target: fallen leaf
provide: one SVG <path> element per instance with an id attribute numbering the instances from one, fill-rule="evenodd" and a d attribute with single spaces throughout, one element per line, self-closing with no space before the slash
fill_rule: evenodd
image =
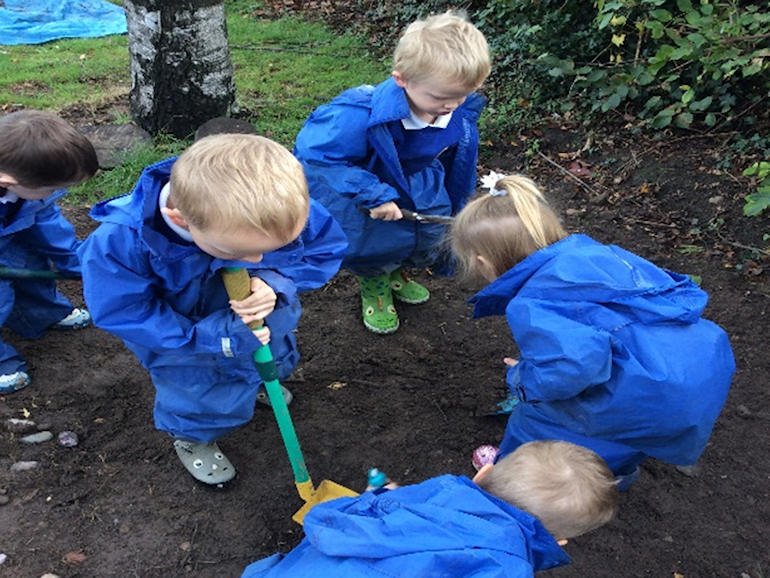
<path id="1" fill-rule="evenodd" d="M 72 564 L 78 564 L 83 562 L 87 559 L 86 555 L 79 551 L 72 551 L 64 555 L 63 560 L 65 563 Z"/>
<path id="2" fill-rule="evenodd" d="M 589 178 L 593 176 L 592 172 L 589 165 L 583 161 L 577 160 L 570 164 L 569 169 L 568 169 L 570 173 L 578 177 L 585 177 Z"/>
<path id="3" fill-rule="evenodd" d="M 347 383 L 339 381 L 334 381 L 336 382 L 332 382 L 328 387 L 327 385 L 328 388 L 333 390 L 337 390 L 341 389 L 347 385 Z"/>
<path id="4" fill-rule="evenodd" d="M 20 409 L 21 413 L 25 419 L 30 417 L 31 416 L 31 412 L 25 408 Z"/>

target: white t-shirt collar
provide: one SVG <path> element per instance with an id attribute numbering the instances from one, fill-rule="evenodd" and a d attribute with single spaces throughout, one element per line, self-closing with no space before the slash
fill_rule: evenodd
<path id="1" fill-rule="evenodd" d="M 453 112 L 438 116 L 433 124 L 429 123 L 421 119 L 410 109 L 411 117 L 400 120 L 405 130 L 420 130 L 428 127 L 439 128 L 446 128 L 451 119 Z"/>
<path id="2" fill-rule="evenodd" d="M 170 218 L 165 213 L 161 211 L 161 214 L 165 222 L 171 230 L 184 240 L 189 242 L 193 242 L 193 238 L 189 231 L 172 222 Z M 170 182 L 165 184 L 161 190 L 159 197 L 159 208 L 167 208 L 168 197 L 169 197 L 171 191 Z"/>
<path id="3" fill-rule="evenodd" d="M 4 204 L 16 202 L 19 198 L 17 195 L 6 189 L 6 191 L 5 195 L 1 196 L 0 199 L 0 203 Z"/>

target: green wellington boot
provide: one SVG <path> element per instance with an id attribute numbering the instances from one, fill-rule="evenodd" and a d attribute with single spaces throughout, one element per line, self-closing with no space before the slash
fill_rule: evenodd
<path id="1" fill-rule="evenodd" d="M 400 301 L 410 304 L 420 304 L 429 300 L 430 296 L 429 290 L 423 286 L 409 278 L 403 267 L 392 272 L 390 276 L 390 285 L 394 298 Z"/>
<path id="2" fill-rule="evenodd" d="M 372 332 L 380 334 L 389 334 L 395 332 L 399 326 L 399 321 L 396 310 L 393 304 L 393 297 L 390 285 L 390 274 L 386 274 L 376 277 L 357 277 L 361 290 L 363 324 Z"/>

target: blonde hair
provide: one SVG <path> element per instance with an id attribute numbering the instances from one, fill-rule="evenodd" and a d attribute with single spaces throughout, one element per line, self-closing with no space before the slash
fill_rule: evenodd
<path id="1" fill-rule="evenodd" d="M 300 221 L 306 218 L 309 210 L 308 186 L 300 163 L 286 148 L 264 137 L 246 134 L 219 134 L 202 138 L 182 153 L 173 166 L 170 179 L 171 187 L 170 199 L 188 223 L 202 230 L 219 226 L 234 230 L 250 228 L 282 240 L 290 240 Z"/>
<path id="2" fill-rule="evenodd" d="M 564 441 L 547 440 L 525 443 L 494 465 L 479 481 L 480 488 L 537 517 L 556 539 L 572 538 L 604 525 L 614 517 L 618 507 L 619 495 L 614 476 L 604 461 L 592 450 Z"/>
<path id="3" fill-rule="evenodd" d="M 472 200 L 457 216 L 449 232 L 450 247 L 457 258 L 460 271 L 467 276 L 474 277 L 482 276 L 477 256 L 482 256 L 487 259 L 496 277 L 501 275 L 532 253 L 566 237 L 567 233 L 540 191 L 532 180 L 521 175 L 503 177 L 495 186 L 494 194 L 484 193 Z"/>
<path id="4" fill-rule="evenodd" d="M 490 58 L 487 42 L 483 34 L 466 18 L 464 13 L 449 11 L 448 12 L 411 23 L 401 37 L 394 52 L 393 67 L 406 81 L 421 82 L 429 80 L 436 80 L 461 84 L 470 89 L 474 89 L 481 85 L 490 72 Z"/>

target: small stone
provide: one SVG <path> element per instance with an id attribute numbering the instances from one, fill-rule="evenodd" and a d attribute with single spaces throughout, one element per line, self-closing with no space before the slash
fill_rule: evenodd
<path id="1" fill-rule="evenodd" d="M 71 431 L 63 431 L 58 434 L 57 439 L 58 444 L 63 447 L 76 447 L 79 441 L 76 433 Z"/>
<path id="2" fill-rule="evenodd" d="M 10 418 L 5 423 L 7 430 L 14 433 L 26 433 L 32 431 L 36 429 L 36 424 L 34 421 L 26 419 Z"/>
<path id="3" fill-rule="evenodd" d="M 688 477 L 694 478 L 698 476 L 700 472 L 700 468 L 697 463 L 696 465 L 684 466 L 675 466 L 676 470 Z"/>
<path id="4" fill-rule="evenodd" d="M 0 506 L 5 505 L 9 503 L 10 499 L 7 495 L 0 495 Z"/>
<path id="5" fill-rule="evenodd" d="M 37 423 L 37 430 L 39 431 L 43 431 L 52 429 L 52 424 L 48 422 Z"/>
<path id="6" fill-rule="evenodd" d="M 19 439 L 23 442 L 30 444 L 40 443 L 48 441 L 53 438 L 53 434 L 49 431 L 42 431 L 38 433 L 25 436 Z"/>
<path id="7" fill-rule="evenodd" d="M 10 466 L 10 472 L 19 472 L 31 470 L 39 466 L 39 462 L 35 461 L 19 461 L 21 462 L 16 462 Z"/>
<path id="8" fill-rule="evenodd" d="M 752 415 L 752 413 L 750 409 L 746 406 L 742 404 L 737 406 L 736 410 L 739 416 L 744 417 L 748 417 Z"/>
<path id="9" fill-rule="evenodd" d="M 7 559 L 7 555 L 4 553 L 0 553 L 0 565 L 2 565 Z"/>
<path id="10" fill-rule="evenodd" d="M 59 575 L 58 575 L 51 573 L 45 573 L 39 578 L 60 578 Z"/>

